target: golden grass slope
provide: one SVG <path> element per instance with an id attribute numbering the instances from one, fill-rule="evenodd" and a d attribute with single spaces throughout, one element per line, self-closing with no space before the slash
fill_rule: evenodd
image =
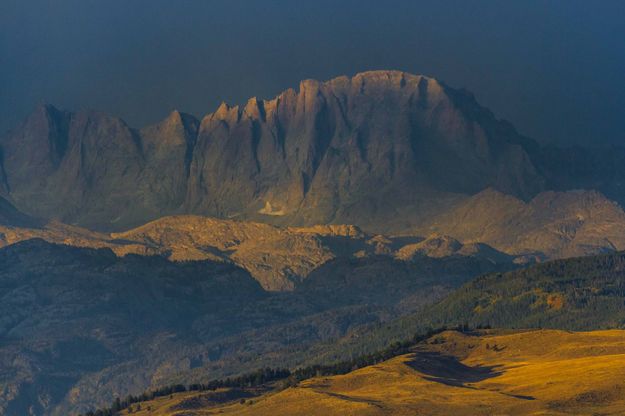
<path id="1" fill-rule="evenodd" d="M 186 393 L 143 403 L 143 410 L 132 414 L 162 416 L 197 416 L 217 414 L 266 416 L 281 415 L 455 415 L 625 415 L 625 331 L 617 330 L 573 333 L 555 330 L 534 330 L 521 332 L 483 331 L 475 335 L 466 335 L 455 332 L 445 332 L 416 347 L 414 353 L 397 357 L 386 362 L 357 370 L 345 375 L 310 379 L 293 388 L 248 399 L 243 404 L 239 399 L 220 405 L 213 403 L 204 407 L 184 406 L 198 402 L 192 398 L 206 393 Z"/>

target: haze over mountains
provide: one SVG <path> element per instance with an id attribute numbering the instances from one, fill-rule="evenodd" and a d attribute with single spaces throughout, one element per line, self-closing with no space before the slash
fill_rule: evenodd
<path id="1" fill-rule="evenodd" d="M 623 201 L 621 164 L 615 163 L 622 151 L 611 152 L 606 163 L 569 166 L 568 160 L 578 160 L 579 150 L 543 149 L 531 140 L 520 136 L 509 123 L 497 120 L 492 113 L 478 104 L 470 93 L 451 88 L 434 79 L 395 71 L 374 71 L 324 82 L 304 80 L 297 91 L 289 89 L 272 100 L 250 99 L 244 107 L 223 105 L 200 121 L 176 111 L 156 125 L 137 130 L 115 117 L 93 111 L 65 112 L 48 105 L 39 106 L 23 124 L 1 139 L 0 193 L 20 210 L 29 215 L 107 231 L 124 230 L 168 214 L 189 213 L 225 218 L 250 219 L 282 225 L 310 225 L 326 223 L 349 223 L 382 233 L 404 231 L 428 221 L 433 214 L 489 187 L 526 200 L 547 189 L 561 190 L 583 188 L 601 190 L 617 201 Z"/>
<path id="2" fill-rule="evenodd" d="M 625 211 L 595 191 L 543 192 L 527 203 L 508 195 L 488 189 L 435 216 L 430 224 L 407 235 L 393 236 L 366 233 L 360 228 L 349 225 L 326 225 L 282 228 L 262 223 L 219 219 L 187 215 L 164 217 L 131 230 L 115 233 L 101 233 L 52 221 L 46 224 L 35 222 L 6 204 L 7 212 L 11 219 L 22 221 L 23 226 L 0 225 L 0 247 L 35 238 L 81 247 L 108 248 L 119 256 L 133 254 L 162 256 L 175 261 L 208 260 L 235 264 L 247 270 L 267 291 L 291 291 L 307 279 L 309 274 L 333 259 L 353 259 L 379 256 L 409 262 L 425 257 L 446 259 L 459 258 L 479 264 L 484 272 L 491 267 L 506 267 L 515 263 L 520 265 L 549 259 L 616 251 L 625 249 Z"/>
<path id="3" fill-rule="evenodd" d="M 624 198 L 618 148 L 609 155 L 601 150 L 542 148 L 536 143 L 519 135 L 509 123 L 497 120 L 466 91 L 456 90 L 430 78 L 393 71 L 374 71 L 324 82 L 304 80 L 297 91 L 290 89 L 269 102 L 253 98 L 243 107 L 223 105 L 200 121 L 176 110 L 160 123 L 138 130 L 109 115 L 90 111 L 71 113 L 46 105 L 39 106 L 24 123 L 0 141 L 1 221 L 21 229 L 3 230 L 4 244 L 34 237 L 88 247 L 110 247 L 117 253 L 163 254 L 174 260 L 212 259 L 231 260 L 249 270 L 265 288 L 273 290 L 293 289 L 295 283 L 337 254 L 312 233 L 187 216 L 158 220 L 165 215 L 194 213 L 230 220 L 251 220 L 283 226 L 345 223 L 360 226 L 359 235 L 334 235 L 333 239 L 350 241 L 349 254 L 373 253 L 408 257 L 411 249 L 388 237 L 397 234 L 428 239 L 443 244 L 449 256 L 455 244 L 486 244 L 523 262 L 625 249 L 625 215 L 620 207 L 595 190 L 604 191 L 618 201 Z M 66 226 L 63 222 L 105 232 L 101 234 Z M 581 188 L 588 192 L 545 192 Z M 594 163 L 598 156 L 607 163 Z"/>

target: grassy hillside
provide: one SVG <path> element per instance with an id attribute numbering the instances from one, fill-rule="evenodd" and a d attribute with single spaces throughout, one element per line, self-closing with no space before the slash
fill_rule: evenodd
<path id="1" fill-rule="evenodd" d="M 317 363 L 330 363 L 382 349 L 393 342 L 404 340 L 416 333 L 423 333 L 429 328 L 466 324 L 470 327 L 488 326 L 499 328 L 547 328 L 571 330 L 593 330 L 625 327 L 625 253 L 612 254 L 553 261 L 510 272 L 489 274 L 473 280 L 453 292 L 434 305 L 422 304 L 421 308 L 410 314 L 391 321 L 372 321 L 368 324 L 352 328 L 337 339 L 327 339 L 312 345 L 305 352 L 306 359 L 300 361 L 296 358 L 303 354 L 282 350 L 277 354 L 272 354 L 274 361 L 260 359 L 254 362 L 272 366 L 279 355 L 288 366 L 298 362 L 307 365 Z M 329 290 L 322 292 L 327 299 L 333 296 Z"/>
<path id="2" fill-rule="evenodd" d="M 625 328 L 625 252 L 610 254 L 557 260 L 503 273 L 488 274 L 470 281 L 434 305 L 427 306 L 414 313 L 377 326 L 367 328 L 366 338 L 364 333 L 351 334 L 336 347 L 364 351 L 368 345 L 382 346 L 428 328 L 466 324 L 471 327 L 487 326 L 499 328 L 547 328 L 573 330 L 588 330 Z"/>
<path id="3" fill-rule="evenodd" d="M 625 413 L 625 331 L 618 330 L 587 332 L 570 332 L 554 330 L 528 331 L 482 331 L 466 334 L 450 331 L 437 335 L 417 345 L 412 353 L 339 376 L 317 377 L 301 382 L 297 386 L 270 393 L 249 389 L 222 389 L 211 392 L 174 394 L 141 404 L 141 410 L 135 405 L 121 414 L 164 416 L 200 416 L 216 414 L 247 415 L 416 415 L 529 415 L 616 415 Z"/>

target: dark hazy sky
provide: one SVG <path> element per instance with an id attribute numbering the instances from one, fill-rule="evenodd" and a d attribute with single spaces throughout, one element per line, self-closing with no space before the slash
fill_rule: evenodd
<path id="1" fill-rule="evenodd" d="M 269 98 L 305 78 L 325 79 L 372 69 L 396 69 L 433 76 L 455 87 L 464 87 L 474 92 L 480 102 L 501 118 L 509 119 L 521 132 L 544 142 L 572 143 L 625 143 L 625 0 L 502 1 L 391 1 L 288 0 L 282 1 L 140 0 L 0 0 L 0 132 L 10 129 L 42 99 L 66 109 L 93 108 L 121 116 L 133 126 L 141 126 L 164 117 L 173 107 L 199 116 L 214 111 L 220 102 L 242 103 L 250 96 Z"/>

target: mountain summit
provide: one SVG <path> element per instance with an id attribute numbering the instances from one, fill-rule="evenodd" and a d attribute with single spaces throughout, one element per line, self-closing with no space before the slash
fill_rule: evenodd
<path id="1" fill-rule="evenodd" d="M 372 226 L 387 222 L 401 213 L 411 212 L 406 221 L 415 220 L 438 203 L 459 194 L 472 194 L 490 186 L 521 197 L 527 197 L 540 190 L 542 184 L 523 146 L 524 141 L 508 124 L 497 121 L 489 111 L 479 106 L 470 94 L 449 88 L 434 79 L 395 71 L 374 71 L 324 82 L 309 80 L 301 82 L 298 91 L 287 90 L 271 101 L 252 99 L 243 107 L 222 107 L 202 120 L 192 162 L 185 205 L 185 211 L 229 217 L 243 217 L 299 224 L 338 222 Z"/>
<path id="2" fill-rule="evenodd" d="M 137 131 L 120 119 L 92 111 L 66 112 L 43 104 L 15 130 L 0 140 L 0 194 L 24 213 L 101 230 L 121 230 L 168 214 L 187 213 L 261 221 L 282 225 L 305 225 L 325 223 L 352 223 L 377 231 L 407 230 L 455 202 L 489 188 L 527 200 L 545 188 L 546 181 L 532 154 L 539 145 L 519 135 L 509 123 L 497 120 L 491 112 L 478 104 L 471 93 L 451 88 L 433 78 L 396 71 L 373 71 L 323 82 L 311 80 L 302 81 L 298 90 L 288 89 L 272 100 L 250 99 L 243 107 L 224 104 L 200 121 L 174 110 L 164 121 Z"/>

